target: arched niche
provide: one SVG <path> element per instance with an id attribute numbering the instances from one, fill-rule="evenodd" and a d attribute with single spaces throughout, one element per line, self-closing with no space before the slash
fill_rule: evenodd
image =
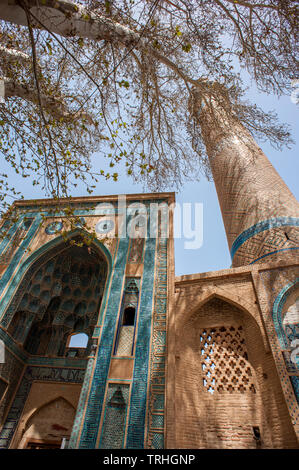
<path id="1" fill-rule="evenodd" d="M 60 396 L 41 406 L 31 414 L 25 423 L 20 444 L 20 447 L 33 449 L 36 448 L 60 448 L 64 438 L 68 440 L 71 433 L 76 411 L 71 403 L 63 397 Z"/>
<path id="2" fill-rule="evenodd" d="M 94 327 L 96 325 L 102 300 L 105 292 L 105 288 L 109 272 L 109 264 L 107 258 L 103 252 L 96 244 L 79 246 L 75 241 L 81 241 L 73 237 L 69 242 L 61 241 L 49 249 L 39 257 L 27 268 L 4 316 L 4 323 L 8 324 L 8 331 L 16 341 L 22 344 L 25 350 L 32 355 L 40 355 L 63 356 L 67 355 L 67 342 L 70 335 L 77 332 L 84 333 L 91 339 Z M 83 354 L 88 354 L 91 344 L 90 340 Z M 22 322 L 22 329 L 18 328 Z"/>
<path id="3" fill-rule="evenodd" d="M 296 439 L 290 419 L 280 419 L 287 411 L 273 358 L 265 350 L 260 327 L 250 313 L 222 298 L 212 296 L 189 316 L 177 333 L 175 356 L 176 363 L 175 376 L 176 427 L 176 448 L 268 448 L 285 446 L 296 447 Z"/>

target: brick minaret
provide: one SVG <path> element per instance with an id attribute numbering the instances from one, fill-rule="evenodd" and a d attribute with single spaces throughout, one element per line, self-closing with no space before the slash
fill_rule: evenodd
<path id="1" fill-rule="evenodd" d="M 267 262 L 290 259 L 294 260 L 299 258 L 299 204 L 295 198 L 252 137 L 236 117 L 232 117 L 231 113 L 226 111 L 227 104 L 223 101 L 224 107 L 211 98 L 201 109 L 198 115 L 202 133 L 209 157 L 232 258 L 232 267 L 255 263 Z"/>

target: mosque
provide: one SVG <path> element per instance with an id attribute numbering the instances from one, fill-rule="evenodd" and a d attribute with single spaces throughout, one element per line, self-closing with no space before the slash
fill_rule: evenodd
<path id="1" fill-rule="evenodd" d="M 204 449 L 298 448 L 299 424 L 299 204 L 261 151 L 255 161 L 244 161 L 231 152 L 229 161 L 214 166 L 213 173 L 233 264 L 225 270 L 174 277 L 173 215 L 175 193 L 163 193 L 73 198 L 69 203 L 79 221 L 71 231 L 68 218 L 53 210 L 54 200 L 24 200 L 13 203 L 18 216 L 0 245 L 0 448 L 16 449 L 68 448 L 75 449 Z M 76 345 L 78 335 L 86 340 L 82 346 Z M 88 238 L 88 233 L 96 233 L 96 237 Z M 9 220 L 2 223 L 3 231 Z"/>

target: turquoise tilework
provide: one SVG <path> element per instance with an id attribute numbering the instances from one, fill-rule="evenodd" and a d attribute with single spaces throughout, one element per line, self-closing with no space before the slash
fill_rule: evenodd
<path id="1" fill-rule="evenodd" d="M 129 384 L 120 384 L 112 383 L 109 384 L 106 398 L 105 411 L 103 422 L 103 430 L 99 447 L 102 449 L 121 449 L 124 445 L 125 428 L 129 394 Z M 113 404 L 113 400 L 117 396 L 119 397 L 117 402 Z"/>
<path id="2" fill-rule="evenodd" d="M 276 298 L 273 305 L 272 314 L 275 329 L 280 343 L 281 349 L 287 349 L 290 347 L 288 338 L 283 327 L 282 309 L 289 295 L 293 290 L 295 288 L 299 286 L 299 278 L 297 278 L 292 282 L 291 282 L 284 287 L 280 292 Z M 296 398 L 299 404 L 299 377 L 294 376 L 290 376 L 290 378 Z M 286 357 L 286 354 L 283 354 L 284 359 L 287 369 L 292 372 L 298 370 L 297 365 L 292 363 L 291 365 L 292 369 L 288 366 L 288 357 Z"/>
<path id="3" fill-rule="evenodd" d="M 128 239 L 119 239 L 119 245 L 114 269 L 112 273 L 110 296 L 107 300 L 107 308 L 103 326 L 103 329 L 98 351 L 94 372 L 91 381 L 91 385 L 84 422 L 83 429 L 80 438 L 79 448 L 88 449 L 95 448 L 97 436 L 102 409 L 105 391 L 113 345 L 114 336 L 119 306 L 122 294 L 122 287 L 127 255 L 128 245 Z"/>
<path id="4" fill-rule="evenodd" d="M 256 259 L 250 263 L 248 264 L 253 264 L 260 260 L 264 258 L 272 255 L 276 253 L 281 252 L 293 250 L 299 250 L 299 247 L 291 247 L 289 248 L 281 249 L 273 251 L 262 256 Z"/>
<path id="5" fill-rule="evenodd" d="M 140 302 L 138 326 L 135 355 L 134 371 L 131 396 L 129 420 L 128 424 L 126 448 L 133 449 L 144 448 L 144 437 L 146 409 L 148 376 L 149 356 L 151 332 L 151 325 L 153 305 L 154 283 L 155 260 L 156 250 L 156 239 L 148 238 L 146 241 L 142 287 L 140 295 Z"/>
<path id="6" fill-rule="evenodd" d="M 291 291 L 292 288 L 299 284 L 299 278 L 296 278 L 294 281 L 286 285 L 280 292 L 277 296 L 274 302 L 273 306 L 272 315 L 275 328 L 282 349 L 286 349 L 290 346 L 284 330 L 282 322 L 283 321 L 282 316 L 282 310 L 286 300 Z"/>
<path id="7" fill-rule="evenodd" d="M 89 386 L 92 376 L 93 367 L 95 359 L 95 357 L 90 357 L 88 361 L 86 369 L 79 399 L 74 422 L 71 435 L 68 446 L 68 448 L 73 449 L 77 447 L 77 443 L 81 425 L 83 422 L 84 417 L 85 407 L 88 397 Z"/>
<path id="8" fill-rule="evenodd" d="M 238 236 L 234 241 L 231 248 L 231 258 L 233 259 L 236 252 L 244 242 L 258 233 L 267 230 L 278 227 L 289 226 L 299 226 L 299 218 L 291 217 L 279 217 L 277 218 L 273 218 L 259 222 L 247 229 Z"/>
<path id="9" fill-rule="evenodd" d="M 290 376 L 290 379 L 292 383 L 293 388 L 295 393 L 296 399 L 299 405 L 299 376 Z"/>
<path id="10" fill-rule="evenodd" d="M 11 264 L 4 274 L 3 278 L 0 281 L 0 286 L 4 287 L 9 281 L 9 286 L 2 300 L 0 307 L 0 312 L 1 324 L 6 328 L 10 319 L 6 318 L 9 308 L 7 308 L 13 300 L 13 295 L 26 273 L 30 269 L 34 271 L 35 263 L 43 262 L 42 256 L 47 257 L 48 251 L 58 249 L 60 244 L 64 243 L 64 240 L 62 236 L 58 236 L 47 243 L 43 245 L 28 257 L 19 268 L 19 269 L 12 279 L 12 274 L 15 269 L 11 266 L 17 264 L 17 256 L 23 245 L 27 240 L 26 238 L 15 256 Z M 98 240 L 94 240 L 94 244 L 104 253 L 108 264 L 108 270 L 110 273 L 111 269 L 112 261 L 110 253 L 106 247 Z M 39 223 L 37 218 L 30 228 L 29 232 L 31 232 L 30 237 L 31 239 L 34 235 Z M 75 231 L 69 234 L 70 237 L 74 237 L 79 231 Z M 103 307 L 105 300 L 105 296 L 102 303 Z M 22 253 L 18 257 L 19 260 Z"/>
<path id="11" fill-rule="evenodd" d="M 87 364 L 87 358 L 57 357 L 47 357 L 31 356 L 27 361 L 27 365 L 33 366 L 62 367 L 67 367 L 73 369 L 73 368 L 78 369 L 85 369 Z"/>
<path id="12" fill-rule="evenodd" d="M 125 277 L 125 281 L 124 288 L 122 298 L 120 313 L 118 323 L 117 325 L 116 338 L 113 351 L 113 355 L 116 355 L 118 347 L 119 337 L 123 318 L 123 314 L 125 302 L 127 291 L 127 287 L 129 283 L 133 280 L 136 286 L 137 290 L 137 302 L 135 306 L 136 312 L 138 311 L 139 298 L 140 288 L 140 278 Z M 131 355 L 132 353 L 134 348 L 136 331 L 137 317 L 135 314 L 135 316 L 133 338 L 133 340 L 131 350 Z"/>
<path id="13" fill-rule="evenodd" d="M 14 234 L 21 225 L 23 221 L 23 218 L 20 218 L 20 220 L 12 225 L 9 230 L 5 238 L 2 239 L 0 243 L 0 254 L 4 251 L 10 242 Z"/>
<path id="14" fill-rule="evenodd" d="M 119 247 L 115 257 L 114 271 L 110 273 L 110 277 L 107 286 L 112 285 L 108 299 L 107 294 L 107 288 L 102 304 L 102 310 L 107 305 L 103 326 L 101 318 L 94 332 L 95 337 L 101 336 L 97 357 L 93 357 L 88 360 L 70 443 L 70 448 L 95 448 L 105 393 L 119 307 L 122 295 L 122 289 L 128 250 L 129 238 L 119 240 Z M 128 424 L 126 448 L 144 448 L 144 443 L 149 373 L 148 367 L 151 360 L 149 355 L 151 338 L 151 328 L 154 293 L 154 279 L 156 251 L 156 239 L 147 238 L 144 254 L 144 269 L 142 289 L 140 296 L 140 315 L 136 340 L 136 351 L 129 417 Z M 64 380 L 64 376 L 57 370 L 63 367 L 70 375 L 74 369 L 86 365 L 81 363 L 64 362 L 64 358 L 53 358 L 39 362 L 36 358 L 30 358 L 30 371 L 37 368 L 45 370 L 45 380 Z M 58 236 L 35 252 L 26 260 L 12 280 L 10 272 L 2 285 L 2 289 L 8 281 L 11 285 L 4 298 L 3 313 L 10 301 L 12 294 L 29 267 L 52 247 L 56 246 L 63 240 Z M 155 408 L 162 412 L 156 415 L 157 423 L 163 427 L 164 397 L 164 383 L 154 398 Z M 163 447 L 164 437 L 160 430 L 153 433 L 154 446 L 158 448 Z M 30 236 L 28 240 L 32 239 L 39 224 L 40 214 L 35 214 L 36 218 L 30 229 Z M 15 427 L 18 418 L 12 414 L 3 433 L 9 434 L 10 427 Z M 160 350 L 165 352 L 165 337 L 164 332 L 158 341 Z M 24 378 L 22 397 L 29 393 L 30 386 Z M 76 210 L 76 215 L 86 215 L 86 209 Z M 21 400 L 18 406 L 14 406 L 11 413 L 16 413 L 21 406 Z M 109 252 L 108 255 L 110 269 L 113 264 Z M 159 371 L 165 368 L 165 364 L 160 363 Z M 13 260 L 16 266 L 20 256 Z M 154 201 L 148 200 L 141 203 L 146 204 Z M 80 374 L 82 383 L 84 369 Z M 105 250 L 104 246 L 98 243 L 101 248 Z M 155 369 L 159 361 L 154 364 Z M 26 388 L 29 392 L 23 393 Z"/>
<path id="15" fill-rule="evenodd" d="M 20 279 L 17 274 L 14 279 L 11 279 L 12 274 L 22 257 L 24 253 L 39 227 L 41 220 L 41 216 L 38 214 L 32 224 L 28 231 L 27 235 L 23 241 L 18 248 L 5 272 L 1 278 L 0 283 L 0 294 L 2 293 L 7 283 L 10 282 L 10 294 L 6 295 L 6 299 L 2 301 L 0 312 L 0 316 L 10 297 L 11 293 L 18 284 Z"/>

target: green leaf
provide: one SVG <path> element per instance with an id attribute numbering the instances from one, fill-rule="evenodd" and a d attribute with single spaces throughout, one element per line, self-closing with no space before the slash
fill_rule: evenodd
<path id="1" fill-rule="evenodd" d="M 182 34 L 182 33 L 179 28 L 180 27 L 176 26 L 175 31 L 176 36 L 180 37 Z"/>
<path id="2" fill-rule="evenodd" d="M 49 55 L 52 55 L 52 46 L 51 45 L 47 40 L 46 45 L 48 49 Z"/>
<path id="3" fill-rule="evenodd" d="M 182 46 L 182 50 L 188 53 L 190 52 L 191 48 L 192 48 L 190 43 L 188 43 Z"/>

